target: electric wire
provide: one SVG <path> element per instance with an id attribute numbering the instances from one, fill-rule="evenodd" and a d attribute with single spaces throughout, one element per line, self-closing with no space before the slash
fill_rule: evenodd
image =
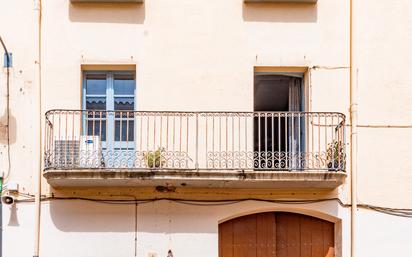
<path id="1" fill-rule="evenodd" d="M 160 201 L 169 201 L 187 205 L 208 207 L 213 206 L 222 206 L 240 203 L 247 201 L 254 201 L 281 204 L 310 204 L 331 201 L 336 201 L 341 206 L 345 208 L 351 207 L 351 204 L 345 204 L 338 198 L 311 199 L 289 200 L 277 200 L 254 198 L 228 199 L 214 200 L 203 200 L 199 199 L 195 200 L 191 199 L 175 198 L 165 198 L 143 199 L 137 199 L 133 200 L 125 199 L 100 199 L 80 197 L 62 197 L 48 196 L 50 197 L 43 196 L 41 201 L 68 200 L 81 200 L 114 205 L 128 205 L 143 204 Z M 396 208 L 384 207 L 366 204 L 358 204 L 358 208 L 367 209 L 390 215 L 408 218 L 412 218 L 412 209 L 404 208 Z M 15 202 L 34 202 L 33 196 L 25 194 L 28 199 L 20 199 Z"/>

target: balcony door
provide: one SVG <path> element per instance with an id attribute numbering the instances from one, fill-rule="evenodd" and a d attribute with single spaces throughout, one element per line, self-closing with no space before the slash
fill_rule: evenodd
<path id="1" fill-rule="evenodd" d="M 304 102 L 303 75 L 299 74 L 284 75 L 270 74 L 256 74 L 254 86 L 254 109 L 255 113 L 254 124 L 254 141 L 255 169 L 269 169 L 292 170 L 300 169 L 301 165 L 302 155 L 304 151 L 305 123 L 303 112 L 304 112 Z"/>
<path id="2" fill-rule="evenodd" d="M 135 75 L 133 72 L 121 71 L 95 71 L 91 72 L 85 72 L 83 84 L 83 109 L 87 111 L 83 116 L 83 135 L 92 136 L 96 139 L 101 142 L 105 165 L 114 161 L 113 158 L 118 156 L 118 159 L 125 159 L 123 155 L 131 155 L 135 146 L 135 121 L 133 112 L 135 109 Z"/>

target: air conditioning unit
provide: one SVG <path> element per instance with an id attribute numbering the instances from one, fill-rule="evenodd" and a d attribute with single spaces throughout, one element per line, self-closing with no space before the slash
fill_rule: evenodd
<path id="1" fill-rule="evenodd" d="M 79 163 L 79 167 L 84 168 L 97 168 L 101 167 L 102 163 L 102 150 L 100 138 L 99 136 L 81 136 L 80 139 Z"/>
<path id="2" fill-rule="evenodd" d="M 59 168 L 69 168 L 78 167 L 79 163 L 79 140 L 54 140 L 54 145 L 51 154 L 47 157 L 46 167 Z"/>

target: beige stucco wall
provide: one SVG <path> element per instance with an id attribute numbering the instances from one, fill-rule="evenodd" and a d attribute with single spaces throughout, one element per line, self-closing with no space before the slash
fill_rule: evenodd
<path id="1" fill-rule="evenodd" d="M 35 14 L 33 10 L 33 5 L 27 1 L 27 4 L 17 3 L 1 3 L 0 13 L 1 21 L 0 31 L 2 37 L 13 56 L 14 68 L 10 70 L 10 128 L 10 135 L 12 166 L 13 171 L 9 178 L 19 182 L 24 188 L 31 189 L 34 181 L 32 178 L 34 174 L 36 159 L 38 141 L 36 135 L 37 135 L 35 119 L 36 115 L 36 95 L 37 89 L 33 87 L 34 73 L 34 41 L 35 37 L 34 30 Z M 1 151 L 0 159 L 1 167 L 1 173 L 7 175 L 8 171 L 7 158 L 7 131 L 5 126 L 7 122 L 6 113 L 6 69 L 3 69 L 3 62 L 2 62 L 0 75 L 1 91 L 1 98 L 0 102 L 1 114 L 1 133 L 0 137 Z M 3 61 L 3 50 L 1 50 L 2 59 Z M 27 133 L 29 131 L 35 134 Z M 17 157 L 21 158 L 19 161 Z"/>
<path id="2" fill-rule="evenodd" d="M 295 206 L 288 206 L 252 201 L 235 204 L 216 206 L 196 206 L 166 201 L 161 201 L 143 204 L 139 204 L 135 216 L 135 205 L 104 204 L 76 200 L 78 201 L 52 201 L 43 205 L 41 256 L 59 256 L 63 257 L 76 255 L 84 257 L 105 256 L 134 256 L 135 244 L 135 222 L 137 218 L 137 256 L 149 256 L 150 252 L 159 256 L 167 256 L 167 250 L 172 249 L 174 256 L 190 257 L 195 256 L 218 256 L 218 224 L 228 219 L 257 212 L 272 211 L 285 211 L 311 214 L 321 218 L 325 218 L 334 223 L 337 230 L 341 233 L 342 239 L 337 256 L 348 256 L 349 244 L 349 210 L 339 207 L 333 202 Z M 35 207 L 31 204 L 24 204 L 14 211 L 16 219 L 6 219 L 8 237 L 4 240 L 6 256 L 14 256 L 18 257 L 30 255 L 31 247 L 24 247 L 12 249 L 9 245 L 13 245 L 13 239 L 17 238 L 21 233 L 31 234 L 30 228 L 32 223 L 29 212 Z M 10 211 L 6 210 L 6 215 L 10 215 Z M 27 235 L 24 239 L 31 240 Z"/>
<path id="3" fill-rule="evenodd" d="M 167 256 L 167 250 L 172 249 L 174 256 L 181 256 L 185 257 L 198 256 L 216 257 L 218 252 L 218 224 L 225 219 L 247 214 L 265 211 L 293 211 L 315 215 L 322 218 L 327 218 L 335 224 L 338 234 L 337 256 L 350 256 L 350 213 L 349 209 L 339 207 L 334 202 L 294 206 L 265 203 L 247 202 L 224 206 L 206 207 L 193 206 L 165 201 L 137 205 L 137 256 L 148 256 L 152 253 L 162 256 Z M 134 256 L 135 246 L 135 205 L 112 205 L 80 201 L 53 201 L 44 204 L 42 210 L 41 256 L 50 257 L 59 256 L 63 257 L 72 256 L 92 257 L 99 256 Z M 380 256 L 396 256 L 407 257 L 412 249 L 408 233 L 412 228 L 412 224 L 409 219 L 390 216 L 361 209 L 359 213 L 359 242 L 358 252 L 359 256 L 371 257 Z M 21 204 L 14 208 L 5 208 L 3 221 L 5 225 L 4 250 L 4 256 L 22 257 L 32 255 L 32 233 L 34 204 Z M 23 243 L 16 246 L 16 241 Z"/>
<path id="4" fill-rule="evenodd" d="M 411 109 L 411 90 L 412 78 L 409 74 L 409 63 L 412 57 L 410 46 L 412 41 L 411 28 L 411 20 L 412 6 L 410 1 L 404 0 L 400 0 L 389 3 L 370 3 L 370 1 L 356 1 L 358 10 L 356 25 L 356 65 L 358 69 L 359 97 L 359 125 L 396 125 L 407 126 L 412 124 Z M 412 179 L 409 147 L 411 143 L 412 128 L 359 128 L 359 201 L 389 206 L 406 207 L 411 207 Z"/>
<path id="5" fill-rule="evenodd" d="M 178 1 L 146 0 L 144 5 L 73 5 L 67 0 L 43 0 L 42 51 L 42 76 L 43 100 L 42 113 L 52 108 L 81 109 L 81 65 L 135 65 L 137 82 L 137 110 L 198 110 L 251 111 L 253 107 L 253 72 L 260 67 L 279 70 L 279 67 L 302 67 L 306 69 L 306 86 L 310 95 L 308 111 L 338 111 L 346 114 L 349 122 L 349 0 L 319 0 L 317 5 L 244 5 L 242 0 Z M 411 28 L 412 6 L 409 0 L 384 1 L 355 0 L 354 60 L 358 89 L 359 115 L 358 198 L 360 202 L 391 207 L 411 208 L 412 182 L 410 155 L 412 117 L 411 113 L 412 77 L 408 75 L 412 41 Z M 38 88 L 34 87 L 34 53 L 36 19 L 31 0 L 19 1 L 4 1 L 0 3 L 0 34 L 13 54 L 10 89 L 11 119 L 11 157 L 12 167 L 9 180 L 18 182 L 22 193 L 34 193 L 34 178 L 38 170 Z M 42 212 L 42 253 L 46 256 L 75 255 L 81 249 L 88 249 L 83 256 L 93 256 L 92 252 L 98 249 L 101 256 L 113 256 L 113 251 L 128 256 L 134 254 L 131 245 L 134 237 L 132 206 L 113 207 L 83 202 L 44 202 Z M 183 207 L 172 204 L 157 203 L 139 207 L 139 257 L 153 251 L 163 256 L 171 243 L 180 256 L 193 256 L 201 251 L 206 256 L 217 256 L 216 233 L 218 221 L 240 212 L 258 211 L 262 208 L 279 208 L 272 204 L 253 203 L 211 208 L 202 216 L 204 207 Z M 405 229 L 411 226 L 411 220 L 359 210 L 360 256 L 384 256 L 388 254 L 407 257 Z M 17 248 L 5 248 L 5 256 L 26 256 L 31 254 L 34 207 L 29 204 L 17 204 L 17 211 L 4 207 L 3 223 L 6 243 L 19 238 L 29 243 Z M 333 191 L 253 191 L 239 195 L 279 198 L 322 198 L 339 196 L 345 203 L 349 203 L 350 173 L 344 185 Z M 342 238 L 343 256 L 349 256 L 349 209 L 339 208 L 337 202 L 306 207 L 342 219 Z M 3 126 L 0 135 L 0 172 L 7 174 L 7 151 Z M 0 74 L 1 91 L 0 112 L 2 126 L 5 118 L 5 69 Z M 92 218 L 98 219 L 90 229 L 79 230 L 79 225 Z M 199 248 L 184 248 L 186 239 L 194 237 Z M 112 189 L 121 193 L 151 195 L 146 191 Z M 175 196 L 204 197 L 204 192 L 191 191 Z M 212 193 L 212 197 L 235 196 L 236 192 L 221 191 Z M 202 217 L 202 223 L 184 232 L 186 226 L 197 221 Z M 54 192 L 43 179 L 43 194 Z M 97 194 L 99 190 L 90 190 L 79 194 L 88 196 Z M 380 235 L 390 233 L 392 240 L 386 241 Z M 172 225 L 165 224 L 170 211 Z M 73 191 L 61 192 L 62 196 L 73 195 Z M 14 214 L 19 223 L 9 223 Z M 67 248 L 60 242 L 71 242 Z M 386 125 L 402 126 L 388 129 Z M 68 214 L 70 222 L 63 222 Z M 106 219 L 111 226 L 103 226 Z M 388 249 L 397 249 L 396 255 Z M 111 247 L 110 241 L 120 248 Z M 63 209 L 72 211 L 65 215 Z M 160 245 L 152 244 L 157 239 Z M 380 228 L 377 223 L 386 225 Z"/>
<path id="6" fill-rule="evenodd" d="M 149 1 L 143 5 L 77 5 L 62 1 L 43 1 L 42 51 L 42 112 L 55 108 L 81 109 L 81 84 L 82 68 L 92 64 L 101 65 L 121 64 L 135 65 L 137 82 L 137 110 L 162 110 L 253 111 L 253 71 L 263 66 L 278 71 L 291 66 L 306 70 L 308 99 L 307 109 L 311 111 L 337 111 L 348 114 L 349 96 L 348 85 L 348 16 L 348 4 L 340 1 L 324 1 L 314 5 L 245 5 L 240 1 L 212 1 L 204 5 L 189 0 L 171 4 L 161 1 Z M 24 101 L 15 85 L 19 83 L 33 83 L 33 74 L 22 68 L 19 60 L 25 58 L 28 63 L 33 61 L 34 52 L 22 56 L 11 40 L 8 47 L 14 51 L 15 58 L 12 73 L 22 70 L 20 77 L 12 77 L 12 112 L 25 104 L 24 114 L 18 116 L 17 124 L 23 123 L 35 129 L 38 121 L 38 89 L 31 88 L 26 94 L 30 96 L 30 102 Z M 33 192 L 33 183 L 27 180 L 27 174 L 34 174 L 38 151 L 36 130 L 31 129 L 31 143 L 22 148 L 28 141 L 22 138 L 12 145 L 13 156 L 28 153 L 25 164 L 14 161 L 15 169 L 20 170 L 21 165 L 28 165 L 24 172 L 14 172 L 11 176 L 29 192 Z M 5 37 L 19 37 L 12 28 L 5 27 Z M 20 4 L 7 4 L 11 10 L 17 9 Z M 339 13 L 332 16 L 328 9 L 339 9 Z M 27 136 L 26 129 L 17 134 Z M 33 12 L 29 7 L 27 11 L 33 16 Z"/>

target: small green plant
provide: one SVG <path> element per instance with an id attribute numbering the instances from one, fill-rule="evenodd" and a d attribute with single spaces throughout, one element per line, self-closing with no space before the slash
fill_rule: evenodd
<path id="1" fill-rule="evenodd" d="M 326 154 L 328 169 L 331 170 L 344 169 L 345 157 L 344 146 L 342 142 L 334 140 L 333 142 L 328 144 L 328 148 L 327 149 Z"/>
<path id="2" fill-rule="evenodd" d="M 162 148 L 158 148 L 156 151 L 152 152 L 147 152 L 144 156 L 146 163 L 149 168 L 160 168 L 164 166 L 165 162 L 164 156 L 162 155 L 164 151 L 164 149 Z"/>

